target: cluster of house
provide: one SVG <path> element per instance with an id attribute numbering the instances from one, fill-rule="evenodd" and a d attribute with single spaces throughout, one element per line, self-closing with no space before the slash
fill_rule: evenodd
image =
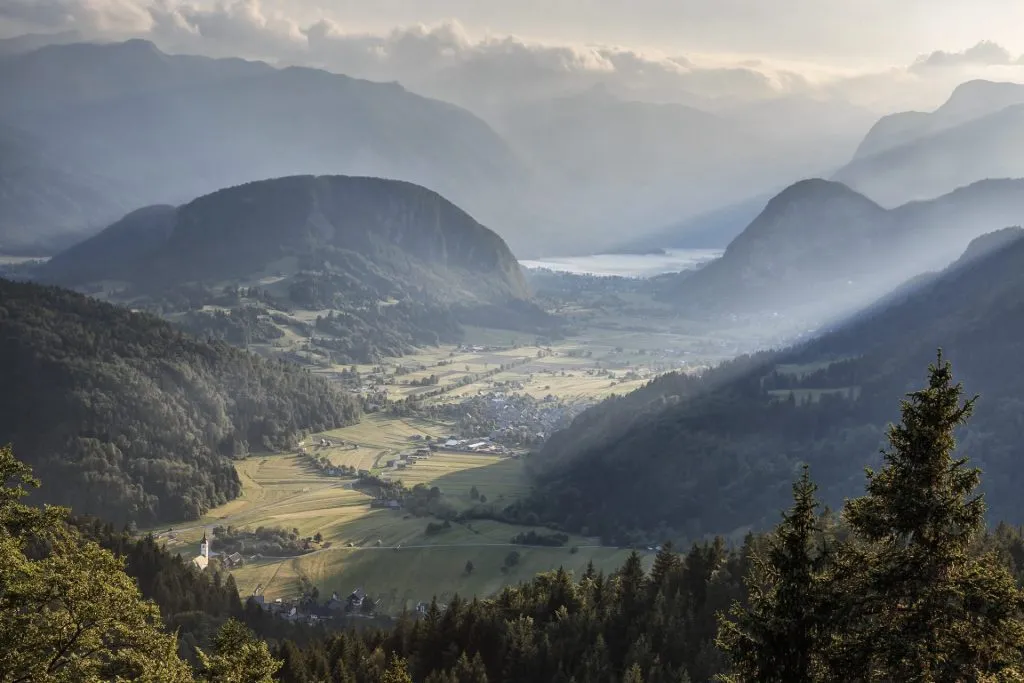
<path id="1" fill-rule="evenodd" d="M 314 625 L 321 622 L 328 621 L 340 616 L 374 616 L 381 601 L 368 596 L 362 588 L 356 588 L 346 597 L 340 597 L 336 591 L 323 605 L 314 600 L 304 599 L 285 600 L 278 598 L 270 602 L 266 602 L 260 588 L 258 586 L 249 599 L 266 611 L 286 621 L 298 622 Z"/>
<path id="2" fill-rule="evenodd" d="M 493 442 L 491 436 L 478 438 L 462 439 L 452 437 L 443 443 L 443 448 L 454 451 L 482 454 L 487 454 L 500 455 L 510 453 L 509 449 L 500 444 Z"/>
<path id="3" fill-rule="evenodd" d="M 499 445 L 514 446 L 527 446 L 543 441 L 552 433 L 568 425 L 572 419 L 588 406 L 588 402 L 566 403 L 553 396 L 537 399 L 530 396 L 503 392 L 493 392 L 469 398 L 457 405 L 446 406 L 447 418 L 455 420 L 464 433 L 478 433 L 486 429 L 487 436 L 471 439 L 454 440 L 456 450 L 473 450 L 473 445 L 482 452 L 503 452 Z M 445 443 L 445 448 L 452 448 L 451 441 Z M 488 444 L 500 447 L 488 450 Z"/>
<path id="4" fill-rule="evenodd" d="M 431 456 L 432 450 L 428 448 L 422 448 L 412 452 L 401 453 L 394 457 L 384 461 L 384 466 L 389 469 L 403 470 L 415 464 L 417 461 L 429 459 Z"/>
<path id="5" fill-rule="evenodd" d="M 310 447 L 314 449 L 319 449 L 344 446 L 344 442 L 339 441 L 335 442 L 323 437 L 312 440 Z M 308 452 L 307 446 L 305 442 L 300 442 L 298 452 L 300 454 L 307 454 Z M 354 448 L 358 449 L 358 445 L 354 445 Z"/>

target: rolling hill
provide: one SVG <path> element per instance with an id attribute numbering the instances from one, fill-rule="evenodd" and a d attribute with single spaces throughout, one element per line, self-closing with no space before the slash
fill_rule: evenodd
<path id="1" fill-rule="evenodd" d="M 178 203 L 229 185 L 299 173 L 372 175 L 418 182 L 451 196 L 516 237 L 510 212 L 517 204 L 511 198 L 523 177 L 522 166 L 503 140 L 478 118 L 450 104 L 414 95 L 396 84 L 372 83 L 309 68 L 276 69 L 264 63 L 164 54 L 147 41 L 135 40 L 123 43 L 54 45 L 0 58 L 0 90 L 6 94 L 0 106 L 0 121 L 19 128 L 60 153 L 53 162 L 73 168 L 88 168 L 104 180 L 102 197 L 118 198 L 121 211 L 105 216 L 107 224 L 128 208 L 160 203 Z"/>
<path id="2" fill-rule="evenodd" d="M 807 462 L 826 502 L 835 507 L 862 484 L 863 466 L 876 464 L 886 423 L 899 415 L 895 397 L 922 385 L 925 367 L 941 346 L 968 392 L 982 394 L 974 419 L 961 436 L 962 450 L 985 470 L 987 504 L 992 518 L 1024 522 L 1018 502 L 1022 480 L 1018 462 L 1024 434 L 1019 418 L 1024 379 L 1016 372 L 1024 330 L 1024 243 L 1019 232 L 1008 232 L 973 243 L 962 259 L 928 281 L 920 283 L 801 347 L 738 359 L 700 377 L 669 375 L 632 394 L 606 402 L 580 415 L 569 429 L 557 433 L 531 461 L 540 487 L 532 503 L 522 508 L 572 529 L 603 533 L 609 540 L 651 540 L 674 534 L 692 538 L 715 533 L 738 533 L 773 522 L 775 511 L 786 505 L 789 487 L 801 462 Z"/>
<path id="3" fill-rule="evenodd" d="M 921 272 L 940 269 L 955 260 L 973 238 L 992 230 L 1024 222 L 1024 180 L 993 180 L 978 182 L 931 201 L 911 203 L 889 210 L 840 183 L 814 179 L 796 183 L 769 201 L 759 216 L 728 246 L 722 258 L 671 282 L 668 296 L 684 308 L 719 314 L 784 313 L 800 319 L 819 322 L 838 319 L 865 305 Z"/>
<path id="4" fill-rule="evenodd" d="M 100 515 L 111 521 L 150 524 L 165 520 L 194 519 L 212 507 L 239 495 L 241 486 L 231 460 L 248 452 L 289 445 L 305 430 L 320 430 L 353 423 L 361 412 L 358 402 L 296 366 L 266 361 L 222 343 L 199 341 L 151 315 L 135 313 L 63 289 L 0 280 L 0 383 L 5 388 L 0 403 L 0 442 L 11 443 L 47 484 L 39 493 L 47 502 L 73 506 L 76 513 Z"/>

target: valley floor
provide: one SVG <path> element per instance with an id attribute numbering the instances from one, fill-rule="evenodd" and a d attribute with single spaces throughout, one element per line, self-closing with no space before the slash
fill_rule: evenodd
<path id="1" fill-rule="evenodd" d="M 400 453 L 445 441 L 456 432 L 454 423 L 426 415 L 398 416 L 383 411 L 366 415 L 359 424 L 306 438 L 302 453 L 255 454 L 237 464 L 244 491 L 239 498 L 213 510 L 200 521 L 160 530 L 168 547 L 192 558 L 198 553 L 198 540 L 219 525 L 255 530 L 262 526 L 297 530 L 299 539 L 321 534 L 311 551 L 295 557 L 246 557 L 242 566 L 230 569 L 244 597 L 260 590 L 267 600 L 296 598 L 316 586 L 323 601 L 336 591 L 343 598 L 359 587 L 379 601 L 378 611 L 393 615 L 434 598 L 487 596 L 541 572 L 563 567 L 579 574 L 589 562 L 607 572 L 620 566 L 631 550 L 601 546 L 597 539 L 573 535 L 563 547 L 529 547 L 511 543 L 511 538 L 532 528 L 488 520 L 455 523 L 439 533 L 427 534 L 427 525 L 439 519 L 413 516 L 406 511 L 371 507 L 372 496 L 354 488 L 352 477 L 330 476 L 313 467 L 310 456 L 327 458 L 332 466 L 347 467 L 402 481 L 409 488 L 419 484 L 440 489 L 444 503 L 458 510 L 469 508 L 478 494 L 501 509 L 531 491 L 521 456 L 526 449 L 510 449 L 502 456 L 440 450 L 398 472 L 385 466 Z M 699 367 L 736 354 L 740 342 L 732 331 L 717 337 L 683 330 L 649 331 L 638 321 L 593 316 L 583 332 L 566 342 L 536 347 L 520 333 L 470 328 L 464 344 L 427 349 L 379 364 L 354 366 L 363 382 L 385 389 L 389 402 L 427 391 L 431 406 L 457 405 L 472 397 L 520 393 L 581 409 L 614 393 L 626 393 L 668 370 Z M 353 366 L 320 367 L 310 368 L 340 382 Z M 411 383 L 435 375 L 438 383 L 423 387 Z M 344 386 L 354 392 L 350 374 Z M 641 549 L 649 561 L 654 550 Z"/>

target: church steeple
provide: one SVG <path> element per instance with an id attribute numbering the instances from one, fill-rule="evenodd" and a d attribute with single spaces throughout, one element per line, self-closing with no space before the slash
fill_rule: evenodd
<path id="1" fill-rule="evenodd" d="M 208 560 L 209 557 L 209 545 L 207 537 L 205 530 L 200 545 L 200 555 Z"/>

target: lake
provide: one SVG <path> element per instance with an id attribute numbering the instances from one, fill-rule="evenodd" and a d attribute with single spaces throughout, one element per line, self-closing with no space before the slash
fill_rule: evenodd
<path id="1" fill-rule="evenodd" d="M 529 269 L 549 269 L 555 271 L 577 274 L 647 278 L 661 274 L 681 271 L 691 269 L 721 256 L 724 251 L 720 249 L 666 249 L 665 253 L 644 255 L 630 254 L 599 254 L 587 256 L 544 258 L 533 260 L 520 260 L 520 266 Z"/>

